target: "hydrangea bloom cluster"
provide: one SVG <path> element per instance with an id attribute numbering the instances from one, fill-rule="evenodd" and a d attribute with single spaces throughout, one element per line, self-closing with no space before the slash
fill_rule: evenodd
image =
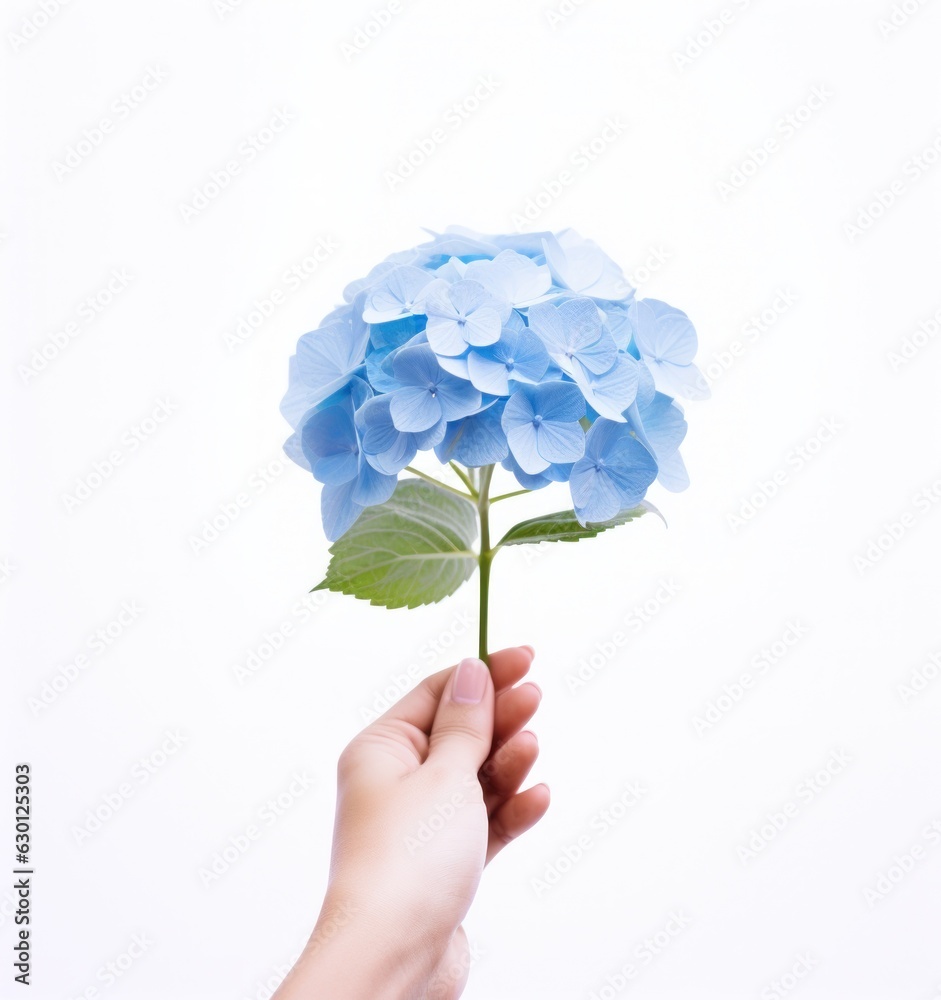
<path id="1" fill-rule="evenodd" d="M 679 449 L 688 427 L 676 397 L 703 398 L 709 393 L 693 359 L 698 345 L 695 330 L 685 313 L 658 300 L 637 298 L 617 265 L 595 244 L 571 231 L 488 236 L 451 226 L 414 249 L 393 254 L 344 291 L 345 302 L 324 318 L 320 328 L 301 336 L 289 367 L 289 385 L 281 410 L 295 431 L 284 446 L 288 455 L 323 484 L 322 510 L 325 533 L 333 541 L 343 535 L 366 507 L 388 501 L 400 474 L 420 452 L 433 450 L 439 461 L 475 468 L 499 464 L 514 475 L 523 489 L 536 490 L 552 482 L 568 482 L 575 514 L 581 524 L 603 522 L 640 503 L 654 479 L 673 492 L 689 483 Z"/>

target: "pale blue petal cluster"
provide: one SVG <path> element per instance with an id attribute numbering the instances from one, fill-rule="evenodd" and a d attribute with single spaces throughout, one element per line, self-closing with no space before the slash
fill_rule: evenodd
<path id="1" fill-rule="evenodd" d="M 500 464 L 528 491 L 567 481 L 575 511 L 582 524 L 606 520 L 641 501 L 655 478 L 666 490 L 683 490 L 689 482 L 679 450 L 688 426 L 676 398 L 705 399 L 709 390 L 694 362 L 698 338 L 686 314 L 656 299 L 638 300 L 619 267 L 594 243 L 571 231 L 488 235 L 451 226 L 412 250 L 394 253 L 344 290 L 345 303 L 328 315 L 319 328 L 301 337 L 289 365 L 289 387 L 280 408 L 294 430 L 285 452 L 323 484 L 322 509 L 325 532 L 332 541 L 346 532 L 365 507 L 385 502 L 394 490 L 397 477 L 421 452 L 433 451 L 441 463 L 454 462 L 469 468 Z"/>

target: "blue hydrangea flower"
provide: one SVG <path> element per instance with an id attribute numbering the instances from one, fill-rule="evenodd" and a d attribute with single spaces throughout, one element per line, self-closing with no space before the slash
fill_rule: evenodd
<path id="1" fill-rule="evenodd" d="M 497 400 L 479 412 L 448 424 L 443 440 L 435 447 L 435 454 L 442 464 L 455 461 L 470 469 L 501 462 L 507 455 L 508 449 L 507 440 L 502 428 L 502 418 L 505 405 L 504 400 Z"/>
<path id="2" fill-rule="evenodd" d="M 503 413 L 502 424 L 510 448 L 521 469 L 528 474 L 542 473 L 552 464 L 573 462 L 584 454 L 585 434 L 579 422 L 585 414 L 585 399 L 575 384 L 562 382 L 549 382 L 534 386 L 520 385 L 508 399 Z"/>
<path id="3" fill-rule="evenodd" d="M 691 399 L 704 399 L 709 397 L 710 391 L 700 371 L 693 363 L 697 348 L 696 331 L 685 313 L 658 300 L 644 299 L 633 302 L 630 313 L 634 329 L 634 343 L 640 356 L 649 366 L 658 389 L 666 394 Z"/>
<path id="4" fill-rule="evenodd" d="M 423 295 L 435 276 L 420 268 L 409 265 L 399 265 L 385 271 L 374 284 L 366 290 L 363 318 L 368 323 L 385 323 L 424 311 L 421 303 Z"/>
<path id="5" fill-rule="evenodd" d="M 567 229 L 556 235 L 549 234 L 541 240 L 546 260 L 556 284 L 578 294 L 609 301 L 628 301 L 634 296 L 634 291 L 627 281 L 618 265 L 599 248 L 593 241 L 585 239 L 572 229 Z"/>
<path id="6" fill-rule="evenodd" d="M 608 420 L 602 417 L 595 422 L 586 435 L 584 456 L 573 464 L 570 476 L 570 487 L 576 516 L 581 524 L 602 522 L 610 519 L 623 510 L 636 506 L 643 499 L 647 489 L 657 476 L 658 466 L 652 455 L 634 435 L 628 424 Z"/>
<path id="7" fill-rule="evenodd" d="M 417 453 L 435 447 L 444 437 L 447 425 L 443 417 L 429 429 L 419 433 L 402 432 L 396 428 L 390 412 L 392 397 L 389 393 L 368 399 L 355 414 L 355 423 L 360 439 L 360 445 L 368 462 L 379 472 L 388 475 L 396 475 L 411 463 Z"/>
<path id="8" fill-rule="evenodd" d="M 685 438 L 688 426 L 682 410 L 668 395 L 657 392 L 645 404 L 630 408 L 629 421 L 638 438 L 655 458 L 658 466 L 657 481 L 666 489 L 672 492 L 680 492 L 689 486 L 689 478 L 679 448 Z"/>
<path id="9" fill-rule="evenodd" d="M 502 467 L 513 474 L 519 483 L 524 489 L 533 491 L 541 489 L 555 482 L 568 482 L 571 473 L 572 463 L 564 464 L 554 464 L 547 467 L 543 472 L 531 475 L 523 471 L 510 452 L 501 462 Z"/>
<path id="10" fill-rule="evenodd" d="M 289 361 L 289 388 L 282 402 L 282 412 L 293 425 L 305 413 L 345 386 L 364 364 L 369 336 L 368 327 L 355 317 L 351 309 L 346 315 L 314 331 L 304 334 L 298 341 L 296 353 Z"/>
<path id="11" fill-rule="evenodd" d="M 609 371 L 618 355 L 618 349 L 612 337 L 605 331 L 596 304 L 588 298 L 573 298 L 558 305 L 547 301 L 529 309 L 529 325 L 543 341 L 553 361 L 564 372 L 572 377 L 584 370 L 597 375 Z"/>
<path id="12" fill-rule="evenodd" d="M 499 341 L 488 347 L 470 351 L 466 360 L 469 381 L 482 392 L 500 396 L 509 396 L 511 382 L 538 383 L 544 376 L 549 364 L 549 356 L 542 340 L 530 330 L 524 327 L 517 330 L 505 328 Z"/>
<path id="13" fill-rule="evenodd" d="M 393 375 L 401 387 L 391 392 L 390 413 L 395 427 L 401 431 L 419 433 L 431 429 L 442 419 L 450 421 L 466 416 L 480 408 L 482 400 L 481 393 L 468 382 L 448 373 L 441 368 L 432 349 L 425 344 L 404 348 L 396 353 L 392 363 Z"/>
<path id="14" fill-rule="evenodd" d="M 383 503 L 394 493 L 397 476 L 381 474 L 369 464 L 360 448 L 351 405 L 338 404 L 317 411 L 308 418 L 300 433 L 300 443 L 307 464 L 316 479 L 324 484 L 321 496 L 322 518 L 327 539 L 333 541 L 342 536 L 352 525 L 365 507 Z"/>
<path id="15" fill-rule="evenodd" d="M 462 278 L 476 280 L 496 299 L 506 301 L 516 308 L 524 308 L 542 300 L 552 287 L 552 276 L 546 264 L 538 264 L 528 257 L 509 248 L 500 252 L 492 259 L 478 259 L 461 266 Z"/>
<path id="16" fill-rule="evenodd" d="M 427 317 L 426 336 L 431 347 L 438 355 L 455 356 L 463 354 L 469 347 L 481 347 L 495 343 L 500 337 L 504 321 L 509 317 L 510 309 L 509 305 L 496 299 L 477 281 L 461 279 L 450 285 L 441 280 L 427 296 L 424 305 Z"/>
<path id="17" fill-rule="evenodd" d="M 451 226 L 416 247 L 394 253 L 344 289 L 344 303 L 326 315 L 319 328 L 303 335 L 289 363 L 289 386 L 280 406 L 293 431 L 284 451 L 323 484 L 322 510 L 327 537 L 340 538 L 366 506 L 384 502 L 394 489 L 397 475 L 424 453 L 469 468 L 500 466 L 527 491 L 569 482 L 576 514 L 584 521 L 601 521 L 638 502 L 655 477 L 666 490 L 684 489 L 689 481 L 679 450 L 687 424 L 676 398 L 706 398 L 709 390 L 694 363 L 697 335 L 686 314 L 656 299 L 637 300 L 618 266 L 597 245 L 570 229 L 557 233 L 486 234 Z"/>

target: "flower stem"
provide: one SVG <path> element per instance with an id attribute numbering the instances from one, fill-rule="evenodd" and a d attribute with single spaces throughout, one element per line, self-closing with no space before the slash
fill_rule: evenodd
<path id="1" fill-rule="evenodd" d="M 464 483 L 468 488 L 472 497 L 476 498 L 478 494 L 476 489 L 471 479 L 461 468 L 457 463 L 452 461 L 448 463 L 452 469 Z"/>
<path id="2" fill-rule="evenodd" d="M 519 490 L 499 495 L 490 499 L 491 504 L 510 498 L 531 492 L 531 490 L 525 489 Z"/>
<path id="3" fill-rule="evenodd" d="M 419 470 L 411 466 L 406 466 L 405 470 L 436 486 L 460 497 L 474 501 L 476 497 L 450 486 Z"/>
<path id="4" fill-rule="evenodd" d="M 488 626 L 490 571 L 494 553 L 491 549 L 489 511 L 490 504 L 489 489 L 495 466 L 490 465 L 480 468 L 479 492 L 477 502 L 481 534 L 481 546 L 479 558 L 480 576 L 479 633 L 479 658 L 489 665 L 488 656 Z"/>

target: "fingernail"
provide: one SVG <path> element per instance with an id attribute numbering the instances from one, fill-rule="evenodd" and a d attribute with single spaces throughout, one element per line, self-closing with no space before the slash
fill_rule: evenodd
<path id="1" fill-rule="evenodd" d="M 526 644 L 522 648 L 528 650 L 530 654 L 531 660 L 535 658 L 535 650 L 532 645 Z"/>
<path id="2" fill-rule="evenodd" d="M 465 658 L 458 665 L 453 682 L 451 698 L 455 702 L 461 704 L 479 704 L 484 696 L 487 684 L 488 667 L 478 658 Z"/>

